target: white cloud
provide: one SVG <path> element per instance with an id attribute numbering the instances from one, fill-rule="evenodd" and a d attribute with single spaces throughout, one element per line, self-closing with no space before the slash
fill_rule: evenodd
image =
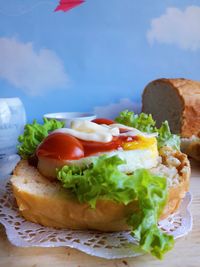
<path id="1" fill-rule="evenodd" d="M 48 91 L 59 89 L 63 88 L 68 86 L 69 81 L 68 76 L 65 72 L 63 64 L 59 57 L 51 50 L 43 48 L 38 51 L 34 50 L 32 43 L 24 43 L 20 42 L 14 38 L 0 38 L 0 78 L 4 79 L 14 86 L 22 90 L 26 93 L 34 96 L 43 94 Z"/>
<path id="2" fill-rule="evenodd" d="M 120 112 L 124 110 L 127 109 L 136 113 L 138 113 L 141 111 L 141 107 L 140 103 L 138 103 L 134 102 L 127 98 L 123 98 L 117 103 L 113 103 L 103 106 L 96 106 L 94 109 L 94 113 L 98 116 L 96 117 L 108 118 L 113 119 L 119 115 L 119 111 Z"/>
<path id="3" fill-rule="evenodd" d="M 147 38 L 150 44 L 152 44 L 155 42 L 170 44 L 174 44 L 183 49 L 195 51 L 195 50 L 200 49 L 200 6 L 188 6 L 185 10 L 181 10 L 177 8 L 167 8 L 166 13 L 157 18 L 154 18 L 151 22 L 151 27 L 147 34 Z"/>

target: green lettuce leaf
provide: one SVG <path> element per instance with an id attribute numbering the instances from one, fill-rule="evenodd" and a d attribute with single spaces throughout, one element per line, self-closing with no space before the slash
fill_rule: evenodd
<path id="1" fill-rule="evenodd" d="M 58 178 L 62 183 L 63 187 L 70 189 L 76 196 L 81 203 L 85 202 L 89 203 L 94 209 L 96 204 L 97 199 L 102 198 L 110 199 L 122 203 L 127 204 L 131 202 L 135 197 L 135 192 L 129 185 L 127 188 L 125 184 L 129 176 L 123 173 L 118 170 L 117 166 L 125 162 L 116 156 L 110 157 L 103 155 L 96 159 L 95 159 L 93 163 L 88 166 L 83 167 L 75 166 L 64 166 L 58 173 Z"/>
<path id="2" fill-rule="evenodd" d="M 158 144 L 158 148 L 160 148 L 164 146 L 168 146 L 173 148 L 177 150 L 180 150 L 180 137 L 177 135 L 171 133 L 168 122 L 166 120 L 165 123 L 164 121 L 159 129 L 157 129 L 158 133 L 158 139 L 157 137 Z"/>
<path id="3" fill-rule="evenodd" d="M 122 203 L 126 205 L 134 200 L 138 200 L 138 212 L 136 212 L 127 219 L 128 224 L 133 228 L 131 234 L 138 239 L 139 244 L 144 251 L 151 253 L 158 258 L 162 258 L 163 254 L 173 247 L 173 237 L 167 235 L 160 230 L 157 225 L 159 216 L 166 203 L 167 197 L 167 184 L 166 179 L 152 174 L 147 170 L 143 169 L 139 169 L 130 175 L 123 173 L 118 170 L 118 166 L 125 162 L 116 156 L 108 157 L 103 155 L 96 159 L 88 166 L 65 166 L 59 170 L 57 176 L 64 188 L 70 189 L 75 195 L 81 203 L 89 203 L 92 208 L 95 208 L 96 202 L 99 199 L 105 199 L 112 200 L 118 203 Z"/>
<path id="4" fill-rule="evenodd" d="M 171 133 L 168 122 L 167 121 L 163 122 L 160 128 L 155 127 L 156 122 L 153 119 L 151 114 L 147 114 L 143 113 L 139 114 L 133 114 L 135 113 L 130 111 L 126 110 L 121 112 L 119 116 L 115 119 L 116 122 L 132 127 L 133 127 L 143 132 L 152 133 L 154 133 L 152 132 L 158 133 L 157 140 L 158 144 L 158 148 L 160 148 L 164 146 L 168 146 L 174 148 L 172 149 L 180 150 L 180 137 L 177 135 Z"/>
<path id="5" fill-rule="evenodd" d="M 166 183 L 166 179 L 156 176 L 150 174 L 149 171 L 140 169 L 136 171 L 134 175 L 135 184 L 134 185 L 139 205 L 139 212 L 132 214 L 128 220 L 128 224 L 133 227 L 131 235 L 138 239 L 140 246 L 144 251 L 149 252 L 153 255 L 162 260 L 164 254 L 168 251 L 173 248 L 174 242 L 173 236 L 167 234 L 162 232 L 157 226 L 159 217 L 166 203 L 167 190 Z"/>
<path id="6" fill-rule="evenodd" d="M 143 132 L 147 132 L 150 133 L 155 131 L 155 122 L 153 119 L 151 114 L 147 114 L 143 113 L 139 114 L 133 114 L 135 113 L 127 110 L 123 110 L 125 111 L 120 112 L 119 116 L 115 119 L 116 122 L 132 127 L 133 127 Z"/>
<path id="7" fill-rule="evenodd" d="M 50 132 L 57 129 L 64 127 L 64 123 L 53 119 L 49 120 L 45 118 L 44 117 L 44 122 L 42 126 L 42 124 L 38 124 L 36 120 L 34 120 L 32 124 L 26 124 L 24 129 L 24 133 L 23 134 L 19 136 L 18 140 L 21 144 L 18 145 L 18 152 L 21 157 L 25 159 L 29 158 L 34 155 L 35 151 L 37 147 L 49 133 Z"/>

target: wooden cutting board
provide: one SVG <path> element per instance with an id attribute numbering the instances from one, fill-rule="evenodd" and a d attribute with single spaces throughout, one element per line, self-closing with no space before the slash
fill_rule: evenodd
<path id="1" fill-rule="evenodd" d="M 111 267 L 141 267 L 145 266 L 150 267 L 156 266 L 163 267 L 200 267 L 200 164 L 192 162 L 192 167 L 191 186 L 190 190 L 193 196 L 193 200 L 191 205 L 191 209 L 193 216 L 193 230 L 185 237 L 178 239 L 173 250 L 168 253 L 162 261 L 155 259 L 151 255 L 146 255 L 134 258 L 111 260 L 102 259 L 97 257 L 90 256 L 74 249 L 64 248 L 21 248 L 15 247 L 8 242 L 4 229 L 0 225 L 0 267 L 59 267 L 63 266 L 70 267 L 104 267 L 102 266 Z"/>

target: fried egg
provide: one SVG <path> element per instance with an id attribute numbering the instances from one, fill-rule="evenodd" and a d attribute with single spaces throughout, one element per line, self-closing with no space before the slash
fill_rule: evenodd
<path id="1" fill-rule="evenodd" d="M 119 124 L 103 125 L 99 125 L 93 122 L 83 121 L 76 121 L 72 123 L 71 128 L 64 128 L 53 131 L 39 146 L 36 152 L 38 159 L 38 169 L 44 176 L 56 179 L 56 168 L 59 168 L 65 165 L 76 165 L 80 166 L 85 165 L 89 165 L 95 159 L 101 155 L 106 155 L 109 157 L 116 155 L 125 162 L 117 167 L 120 171 L 126 173 L 130 173 L 140 168 L 149 169 L 157 166 L 159 158 L 156 135 L 155 133 L 150 134 L 144 133 L 134 128 Z"/>
<path id="2" fill-rule="evenodd" d="M 130 173 L 136 170 L 137 169 L 142 168 L 149 169 L 154 167 L 157 166 L 158 162 L 158 156 L 157 141 L 155 137 L 144 137 L 140 136 L 138 141 L 124 143 L 121 149 L 105 152 L 97 153 L 97 155 L 94 155 L 82 158 L 78 160 L 68 161 L 68 164 L 79 165 L 79 166 L 87 164 L 88 165 L 96 158 L 101 155 L 106 155 L 110 157 L 115 155 L 117 156 L 124 161 L 124 164 L 119 165 L 119 167 L 118 167 L 121 172 Z"/>

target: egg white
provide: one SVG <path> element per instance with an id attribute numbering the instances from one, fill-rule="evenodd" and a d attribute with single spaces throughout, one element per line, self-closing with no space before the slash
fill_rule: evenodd
<path id="1" fill-rule="evenodd" d="M 115 150 L 110 152 L 106 152 L 98 153 L 98 155 L 94 155 L 82 158 L 78 160 L 68 161 L 67 160 L 67 164 L 72 165 L 76 165 L 80 166 L 85 164 L 88 165 L 93 162 L 93 160 L 101 155 L 106 155 L 110 157 L 114 155 L 116 155 L 120 158 L 125 161 L 125 163 L 118 166 L 118 169 L 122 172 L 126 173 L 130 173 L 136 170 L 137 169 L 142 168 L 149 169 L 154 167 L 157 166 L 158 162 L 158 152 L 156 148 L 156 150 L 151 148 L 147 149 L 143 149 L 127 150 L 128 151 L 120 150 Z"/>

